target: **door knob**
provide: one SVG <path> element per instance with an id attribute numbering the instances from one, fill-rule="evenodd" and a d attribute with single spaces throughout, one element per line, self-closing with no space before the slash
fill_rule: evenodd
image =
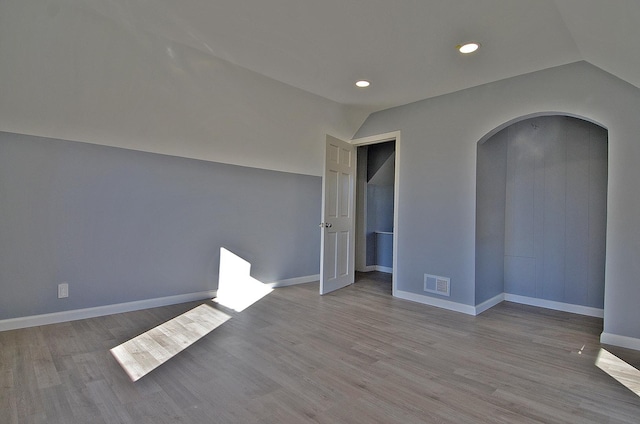
<path id="1" fill-rule="evenodd" d="M 318 225 L 322 228 L 328 228 L 332 227 L 332 224 L 330 223 L 321 223 Z"/>

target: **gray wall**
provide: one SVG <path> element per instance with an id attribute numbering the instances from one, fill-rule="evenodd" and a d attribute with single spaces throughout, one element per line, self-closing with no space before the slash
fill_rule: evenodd
<path id="1" fill-rule="evenodd" d="M 585 62 L 576 63 L 540 71 L 387 110 L 372 114 L 358 131 L 356 138 L 400 130 L 401 139 L 398 216 L 398 268 L 394 271 L 398 290 L 429 296 L 422 288 L 424 272 L 451 277 L 451 301 L 473 306 L 476 301 L 476 195 L 477 142 L 518 119 L 548 113 L 559 113 L 586 118 L 600 124 L 609 130 L 609 148 L 604 325 L 605 333 L 640 339 L 640 284 L 637 279 L 640 274 L 640 196 L 637 188 L 640 177 L 640 90 Z"/>
<path id="2" fill-rule="evenodd" d="M 574 118 L 556 116 L 534 118 L 517 123 L 502 131 L 508 133 L 505 227 L 505 292 L 520 295 L 573 304 L 600 308 L 604 305 L 607 168 L 607 131 L 593 124 Z"/>
<path id="3" fill-rule="evenodd" d="M 252 276 L 264 282 L 318 274 L 319 270 L 319 233 L 321 178 L 187 159 L 102 146 L 0 132 L 0 319 L 25 316 L 217 289 L 219 249 L 225 247 L 252 263 Z M 57 283 L 69 282 L 70 298 L 57 300 Z"/>
<path id="4" fill-rule="evenodd" d="M 367 206 L 366 202 L 367 198 L 367 165 L 368 146 L 360 146 L 356 148 L 357 156 L 356 199 L 356 242 L 355 265 L 357 271 L 367 271 L 367 215 L 366 210 Z"/>
<path id="5" fill-rule="evenodd" d="M 393 180 L 390 184 L 374 185 L 369 184 L 367 187 L 367 199 L 368 203 L 367 212 L 367 265 L 379 265 L 388 267 L 392 266 L 392 235 L 380 235 L 379 232 L 391 232 L 393 229 L 393 201 L 394 197 Z"/>
<path id="6" fill-rule="evenodd" d="M 607 131 L 594 124 L 574 118 L 558 116 L 545 116 L 525 120 L 507 127 L 478 146 L 476 278 L 476 302 L 480 303 L 502 292 L 536 298 L 598 308 L 603 308 L 604 299 L 607 169 Z"/>
<path id="7" fill-rule="evenodd" d="M 477 153 L 476 221 L 476 280 L 475 303 L 479 304 L 498 295 L 504 293 L 505 212 L 506 192 L 507 146 L 507 131 L 503 130 L 486 142 L 478 144 Z"/>

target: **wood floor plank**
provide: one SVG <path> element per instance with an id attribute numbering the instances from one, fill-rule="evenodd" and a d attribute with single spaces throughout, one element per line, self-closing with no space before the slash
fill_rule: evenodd
<path id="1" fill-rule="evenodd" d="M 196 302 L 46 326 L 0 332 L 0 422 L 15 423 L 247 423 L 406 423 L 640 423 L 640 397 L 595 365 L 602 348 L 629 365 L 603 353 L 604 364 L 619 372 L 627 385 L 635 389 L 640 352 L 600 345 L 601 319 L 505 302 L 475 317 L 392 298 L 389 276 L 381 273 L 359 274 L 356 284 L 326 296 L 318 296 L 318 283 L 279 288 L 240 314 L 212 302 Z M 132 382 L 109 350 L 149 331 L 151 337 L 131 344 L 131 353 L 151 361 L 178 353 L 136 382 Z M 207 335 L 199 318 L 182 316 L 202 303 L 232 317 Z M 201 336 L 199 340 L 181 352 L 164 338 L 174 336 L 179 344 Z M 175 317 L 180 317 L 163 329 L 152 330 Z"/>

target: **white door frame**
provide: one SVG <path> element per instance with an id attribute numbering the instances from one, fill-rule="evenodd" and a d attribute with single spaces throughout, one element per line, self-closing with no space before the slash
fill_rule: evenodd
<path id="1" fill-rule="evenodd" d="M 399 229 L 398 221 L 399 199 L 400 164 L 401 138 L 400 130 L 391 132 L 350 140 L 350 143 L 357 147 L 391 141 L 395 141 L 394 192 L 393 233 L 393 259 L 392 264 L 393 268 L 392 277 L 392 295 L 396 297 L 397 287 L 397 272 Z M 356 220 L 354 219 L 352 225 L 353 234 L 356 235 Z M 354 206 L 356 201 L 356 190 L 354 190 L 353 197 Z"/>

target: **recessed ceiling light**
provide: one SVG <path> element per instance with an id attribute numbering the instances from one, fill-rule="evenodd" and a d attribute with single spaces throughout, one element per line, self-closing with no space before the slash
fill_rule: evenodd
<path id="1" fill-rule="evenodd" d="M 356 86 L 360 88 L 365 88 L 370 86 L 370 82 L 366 80 L 361 80 L 356 82 Z"/>
<path id="2" fill-rule="evenodd" d="M 479 49 L 480 45 L 479 43 L 475 42 L 469 42 L 456 46 L 456 47 L 460 53 L 467 54 L 472 53 Z"/>

